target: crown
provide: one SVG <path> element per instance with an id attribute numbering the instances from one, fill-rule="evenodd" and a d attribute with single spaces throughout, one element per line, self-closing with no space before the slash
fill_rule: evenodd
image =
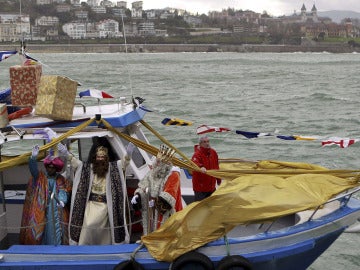
<path id="1" fill-rule="evenodd" d="M 103 146 L 99 146 L 96 151 L 96 156 L 107 156 L 108 154 L 108 150 L 107 148 Z"/>
<path id="2" fill-rule="evenodd" d="M 169 163 L 174 155 L 176 151 L 164 145 L 160 145 L 160 148 L 158 152 L 156 157 L 161 161 L 167 163 Z"/>

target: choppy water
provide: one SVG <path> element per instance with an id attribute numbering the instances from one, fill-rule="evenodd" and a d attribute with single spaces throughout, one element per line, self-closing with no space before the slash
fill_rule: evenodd
<path id="1" fill-rule="evenodd" d="M 44 62 L 43 74 L 54 74 L 68 76 L 79 81 L 83 84 L 79 89 L 95 88 L 103 90 L 117 96 L 139 96 L 146 99 L 145 106 L 155 111 L 148 114 L 145 119 L 173 144 L 190 157 L 193 147 L 197 140 L 196 127 L 203 124 L 231 128 L 231 133 L 209 133 L 212 146 L 217 149 L 220 157 L 239 157 L 249 159 L 269 159 L 310 162 L 333 168 L 359 168 L 360 164 L 359 150 L 360 142 L 343 149 L 335 146 L 321 147 L 321 141 L 286 141 L 271 137 L 251 139 L 235 134 L 234 130 L 275 133 L 279 135 L 292 135 L 353 138 L 359 140 L 359 109 L 360 105 L 359 86 L 360 54 L 296 53 L 275 54 L 271 53 L 168 53 L 164 54 L 35 54 L 31 55 Z M 345 234 L 308 269 L 314 270 L 358 269 L 360 265 L 360 234 Z M 19 63 L 15 56 L 0 63 L 0 89 L 8 88 L 9 84 L 8 66 Z M 160 121 L 166 117 L 174 117 L 195 122 L 192 126 L 163 126 Z M 155 140 L 155 145 L 160 143 Z"/>

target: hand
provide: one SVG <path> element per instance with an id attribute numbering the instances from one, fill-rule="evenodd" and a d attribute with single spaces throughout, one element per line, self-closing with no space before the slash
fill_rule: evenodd
<path id="1" fill-rule="evenodd" d="M 158 210 L 160 214 L 164 215 L 167 211 L 171 210 L 172 207 L 171 206 L 164 198 L 160 197 L 159 196 L 156 200 L 155 206 L 157 210 Z"/>
<path id="2" fill-rule="evenodd" d="M 206 173 L 207 171 L 205 167 L 201 167 L 201 169 L 202 173 Z"/>
<path id="3" fill-rule="evenodd" d="M 137 194 L 134 196 L 133 197 L 131 200 L 131 204 L 137 204 L 138 203 L 137 199 L 139 198 L 139 195 Z"/>
<path id="4" fill-rule="evenodd" d="M 39 145 L 34 145 L 32 149 L 32 154 L 30 155 L 34 158 L 36 158 L 39 153 Z"/>
<path id="5" fill-rule="evenodd" d="M 44 127 L 44 132 L 47 134 L 50 141 L 55 138 L 57 137 L 57 133 L 55 131 L 48 127 L 46 127 L 45 129 Z"/>
<path id="6" fill-rule="evenodd" d="M 58 144 L 58 149 L 59 153 L 61 156 L 65 156 L 65 157 L 69 155 L 69 153 L 67 149 L 66 145 L 65 145 L 61 143 Z"/>
<path id="7" fill-rule="evenodd" d="M 131 157 L 135 147 L 133 143 L 130 142 L 127 146 L 126 148 L 126 152 L 129 157 Z"/>
<path id="8" fill-rule="evenodd" d="M 58 207 L 64 208 L 65 205 L 63 201 L 59 201 L 57 204 Z"/>
<path id="9" fill-rule="evenodd" d="M 154 207 L 155 203 L 155 201 L 154 200 L 150 200 L 149 202 L 149 206 L 150 208 Z"/>

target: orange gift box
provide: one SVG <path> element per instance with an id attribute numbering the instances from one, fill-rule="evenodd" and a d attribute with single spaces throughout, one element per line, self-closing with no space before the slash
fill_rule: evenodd
<path id="1" fill-rule="evenodd" d="M 30 106 L 36 104 L 37 94 L 40 82 L 42 71 L 42 65 L 35 65 L 23 66 L 18 65 L 10 67 L 10 75 L 11 97 L 11 101 L 12 105 L 23 105 Z"/>

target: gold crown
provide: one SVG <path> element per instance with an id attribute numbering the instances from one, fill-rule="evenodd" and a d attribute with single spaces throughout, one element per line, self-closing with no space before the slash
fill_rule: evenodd
<path id="1" fill-rule="evenodd" d="M 96 156 L 107 156 L 108 154 L 108 150 L 107 148 L 103 146 L 99 146 L 96 151 Z"/>
<path id="2" fill-rule="evenodd" d="M 176 151 L 164 145 L 160 145 L 160 147 L 159 152 L 158 152 L 156 157 L 161 161 L 167 163 L 169 163 L 174 155 Z"/>

